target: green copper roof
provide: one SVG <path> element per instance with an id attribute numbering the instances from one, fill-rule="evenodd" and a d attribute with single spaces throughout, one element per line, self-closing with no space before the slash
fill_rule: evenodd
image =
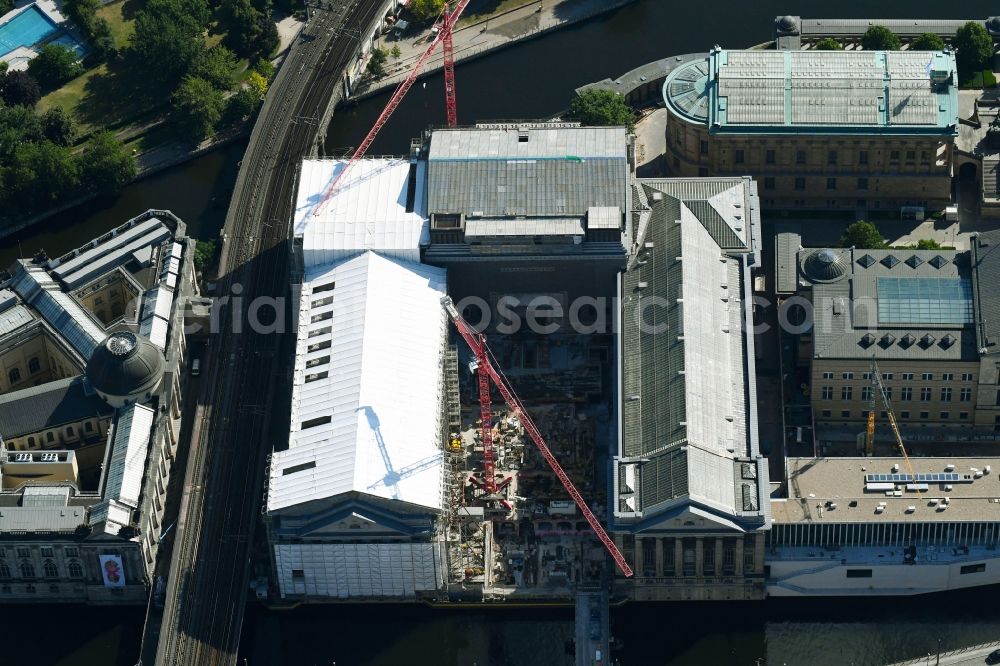
<path id="1" fill-rule="evenodd" d="M 957 134 L 958 89 L 954 55 L 950 52 L 910 51 L 819 51 L 715 50 L 703 61 L 696 61 L 675 70 L 664 83 L 664 97 L 669 109 L 688 120 L 708 124 L 713 133 L 931 134 L 936 136 Z"/>

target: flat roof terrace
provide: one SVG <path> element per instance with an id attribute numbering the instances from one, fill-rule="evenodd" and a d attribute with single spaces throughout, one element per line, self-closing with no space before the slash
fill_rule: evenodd
<path id="1" fill-rule="evenodd" d="M 787 460 L 789 495 L 788 500 L 772 500 L 772 516 L 775 523 L 802 523 L 972 521 L 1000 521 L 1000 458 L 911 458 L 913 472 L 917 478 L 915 483 L 903 458 L 853 458 L 791 458 Z"/>

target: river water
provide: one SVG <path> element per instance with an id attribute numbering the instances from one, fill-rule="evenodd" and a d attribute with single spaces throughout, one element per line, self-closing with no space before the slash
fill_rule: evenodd
<path id="1" fill-rule="evenodd" d="M 836 666 L 878 664 L 1000 638 L 1000 615 L 995 606 L 999 588 L 985 588 L 910 599 L 820 600 L 772 600 L 754 603 L 631 604 L 612 612 L 613 633 L 624 641 L 623 664 L 684 666 L 753 664 Z M 642 0 L 632 6 L 457 67 L 460 122 L 548 117 L 565 108 L 576 86 L 615 75 L 670 54 L 706 50 L 715 44 L 736 48 L 770 39 L 773 16 L 793 11 L 805 16 L 983 18 L 998 10 L 994 3 L 978 0 L 944 3 L 927 0 L 842 0 L 838 2 L 717 1 L 713 6 L 660 0 Z M 279 665 L 396 666 L 402 664 L 504 666 L 571 663 L 564 648 L 573 633 L 571 609 L 483 609 L 435 610 L 421 606 L 314 607 L 274 613 L 252 606 L 247 615 L 240 663 Z M 59 215 L 0 244 L 0 266 L 44 248 L 53 256 L 71 249 L 150 207 L 170 208 L 186 221 L 193 236 L 211 238 L 219 232 L 245 144 L 235 144 L 126 188 L 117 199 L 92 203 Z M 0 616 L 7 638 L 1 663 L 72 666 L 130 665 L 136 663 L 141 612 L 52 606 L 0 606 Z M 415 85 L 371 148 L 370 154 L 405 154 L 411 140 L 430 124 L 444 124 L 443 81 L 438 74 Z M 358 144 L 389 98 L 387 93 L 337 111 L 329 130 L 326 151 L 337 155 Z"/>

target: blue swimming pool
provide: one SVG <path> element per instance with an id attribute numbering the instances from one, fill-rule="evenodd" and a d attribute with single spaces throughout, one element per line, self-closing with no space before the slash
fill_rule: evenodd
<path id="1" fill-rule="evenodd" d="M 0 26 L 0 57 L 20 47 L 30 47 L 42 41 L 58 30 L 56 24 L 50 19 L 35 5 L 31 5 Z"/>

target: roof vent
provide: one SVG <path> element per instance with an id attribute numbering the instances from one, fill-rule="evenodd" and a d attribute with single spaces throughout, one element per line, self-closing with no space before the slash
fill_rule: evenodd
<path id="1" fill-rule="evenodd" d="M 956 342 L 956 338 L 950 333 L 944 336 L 941 341 L 941 346 L 945 348 L 949 348 Z"/>
<path id="2" fill-rule="evenodd" d="M 875 343 L 875 336 L 870 333 L 866 333 L 861 339 L 860 344 L 864 347 L 869 347 Z"/>
<path id="3" fill-rule="evenodd" d="M 881 260 L 880 264 L 881 263 L 888 268 L 893 268 L 901 262 L 894 255 L 890 254 Z"/>
<path id="4" fill-rule="evenodd" d="M 916 343 L 916 338 L 911 334 L 908 333 L 902 337 L 900 341 L 900 345 L 905 349 L 911 346 Z"/>
<path id="5" fill-rule="evenodd" d="M 877 261 L 869 254 L 865 254 L 857 260 L 857 263 L 863 267 L 868 268 L 873 265 Z"/>
<path id="6" fill-rule="evenodd" d="M 925 262 L 922 259 L 916 255 L 911 255 L 905 262 L 906 264 L 915 269 Z"/>
<path id="7" fill-rule="evenodd" d="M 884 348 L 891 346 L 895 342 L 895 338 L 893 335 L 886 333 L 888 334 L 883 335 L 880 341 L 880 345 Z"/>
<path id="8" fill-rule="evenodd" d="M 924 335 L 921 339 L 921 345 L 925 348 L 929 347 L 935 343 L 936 339 L 933 335 L 928 333 Z"/>
<path id="9" fill-rule="evenodd" d="M 934 268 L 940 269 L 948 263 L 947 259 L 940 255 L 937 255 L 928 261 Z"/>

